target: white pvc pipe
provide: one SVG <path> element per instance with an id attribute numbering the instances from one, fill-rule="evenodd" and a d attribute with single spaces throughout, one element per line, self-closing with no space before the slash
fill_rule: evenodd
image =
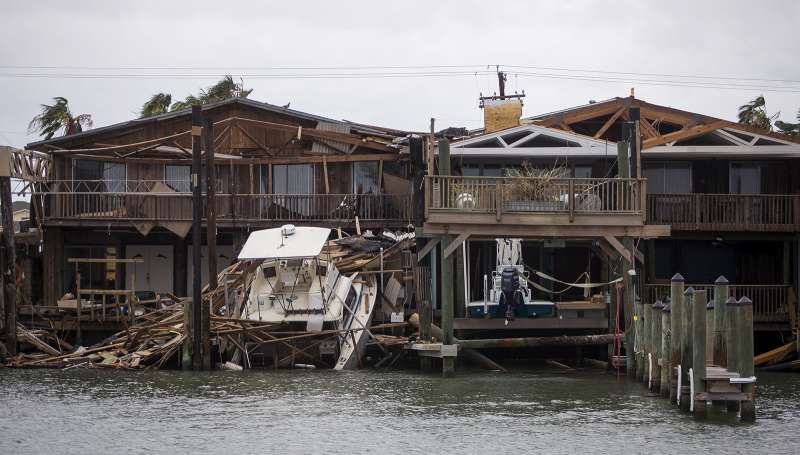
<path id="1" fill-rule="evenodd" d="M 689 368 L 689 370 L 688 374 L 690 383 L 689 410 L 691 412 L 693 412 L 694 408 L 694 387 L 693 368 Z"/>
<path id="2" fill-rule="evenodd" d="M 652 353 L 648 353 L 648 389 L 652 388 L 653 370 L 653 360 Z"/>
<path id="3" fill-rule="evenodd" d="M 677 404 L 680 405 L 681 396 L 682 380 L 681 366 L 680 363 L 677 367 Z"/>
<path id="4" fill-rule="evenodd" d="M 484 303 L 484 318 L 488 313 L 488 288 L 487 281 L 488 283 L 488 278 L 486 274 L 485 273 L 483 277 Z"/>

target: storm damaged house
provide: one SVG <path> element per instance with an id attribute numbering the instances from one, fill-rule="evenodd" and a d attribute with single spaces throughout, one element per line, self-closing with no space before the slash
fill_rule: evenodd
<path id="1" fill-rule="evenodd" d="M 43 304 L 50 305 L 75 286 L 75 268 L 68 258 L 143 258 L 143 263 L 88 263 L 79 265 L 81 288 L 110 289 L 129 289 L 135 272 L 135 289 L 184 296 L 192 279 L 190 233 L 192 219 L 191 168 L 191 109 L 138 119 L 63 137 L 31 143 L 26 148 L 49 156 L 48 170 L 32 188 L 33 216 L 43 232 Z M 349 232 L 370 229 L 404 230 L 409 224 L 411 202 L 406 160 L 396 142 L 405 132 L 340 121 L 242 98 L 236 98 L 202 106 L 202 116 L 213 121 L 212 131 L 215 156 L 216 188 L 217 262 L 221 268 L 232 261 L 250 231 L 287 224 L 326 226 Z M 208 184 L 205 167 L 200 181 L 205 193 Z M 205 244 L 203 248 L 203 274 L 208 271 Z"/>

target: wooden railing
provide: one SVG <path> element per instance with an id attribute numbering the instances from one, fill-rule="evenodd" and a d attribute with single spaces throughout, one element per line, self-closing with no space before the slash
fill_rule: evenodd
<path id="1" fill-rule="evenodd" d="M 270 221 L 352 222 L 357 215 L 361 221 L 401 221 L 408 224 L 411 216 L 411 198 L 407 195 L 367 194 L 313 194 L 309 195 L 273 194 L 217 194 L 215 199 L 217 219 L 222 222 L 245 221 L 249 222 Z M 142 221 L 192 221 L 192 195 L 188 193 L 166 192 L 52 192 L 36 194 L 45 200 L 45 220 L 119 220 Z"/>
<path id="2" fill-rule="evenodd" d="M 528 213 L 561 213 L 573 216 L 582 214 L 603 215 L 623 214 L 644 216 L 645 204 L 645 179 L 607 178 L 603 179 L 579 178 L 476 177 L 448 176 L 426 176 L 426 208 L 429 212 L 440 211 L 483 213 L 521 212 Z"/>
<path id="3" fill-rule="evenodd" d="M 791 289 L 791 285 L 729 285 L 730 295 L 738 299 L 745 296 L 751 299 L 754 305 L 754 321 L 759 322 L 789 322 L 789 301 Z M 652 303 L 659 299 L 663 299 L 670 295 L 670 284 L 649 284 L 645 286 L 648 302 Z M 707 290 L 709 299 L 714 299 L 714 284 L 685 284 L 687 288 L 691 286 L 696 290 Z"/>
<path id="4" fill-rule="evenodd" d="M 794 232 L 800 230 L 800 195 L 750 195 L 728 194 L 698 194 L 648 194 L 647 223 L 652 224 L 670 224 L 673 230 L 704 230 L 729 231 Z"/>

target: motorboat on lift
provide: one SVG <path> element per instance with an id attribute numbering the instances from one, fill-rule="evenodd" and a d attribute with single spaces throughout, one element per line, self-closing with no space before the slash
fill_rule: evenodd
<path id="1" fill-rule="evenodd" d="M 322 250 L 330 234 L 330 229 L 326 228 L 285 225 L 279 228 L 266 229 L 252 232 L 245 243 L 238 257 L 241 260 L 261 261 L 257 268 L 244 304 L 242 318 L 265 322 L 284 323 L 304 331 L 343 330 L 337 345 L 339 354 L 335 369 L 346 369 L 355 367 L 368 337 L 368 330 L 376 300 L 375 278 L 370 276 L 357 277 L 358 273 L 345 276 L 339 272 L 330 257 L 321 258 Z"/>
<path id="2" fill-rule="evenodd" d="M 507 322 L 517 318 L 554 316 L 554 302 L 547 300 L 541 300 L 535 299 L 529 285 L 529 274 L 522 261 L 521 238 L 498 238 L 496 267 L 490 278 L 484 274 L 484 296 L 483 300 L 469 302 L 467 308 L 469 317 L 496 318 L 505 318 Z"/>

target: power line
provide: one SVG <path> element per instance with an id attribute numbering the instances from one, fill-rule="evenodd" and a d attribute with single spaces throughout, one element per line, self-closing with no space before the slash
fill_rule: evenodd
<path id="1" fill-rule="evenodd" d="M 800 84 L 800 80 L 792 79 L 779 79 L 733 76 L 692 75 L 671 73 L 655 73 L 616 71 L 595 69 L 555 67 L 523 65 L 471 64 L 462 65 L 391 65 L 381 66 L 377 65 L 355 66 L 91 66 L 69 65 L 0 65 L 0 69 L 25 70 L 73 70 L 96 71 L 126 71 L 179 70 L 203 70 L 224 71 L 229 70 L 262 71 L 350 71 L 377 70 L 449 69 L 480 68 L 485 70 L 495 67 L 552 71 L 624 75 L 633 76 L 662 77 L 671 77 L 691 79 L 742 81 L 776 82 Z"/>

